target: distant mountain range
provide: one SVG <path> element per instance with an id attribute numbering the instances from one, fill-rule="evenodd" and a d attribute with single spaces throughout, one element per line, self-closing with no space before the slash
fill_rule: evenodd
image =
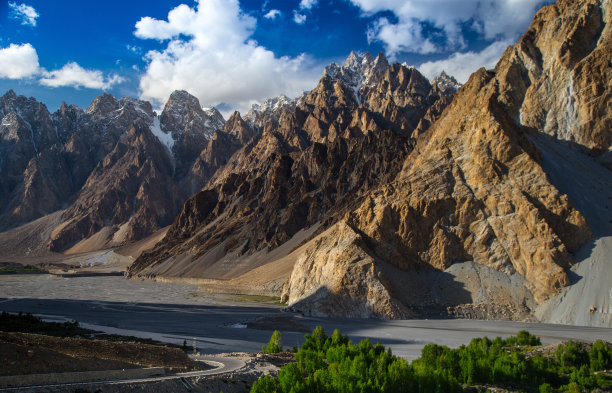
<path id="1" fill-rule="evenodd" d="M 64 105 L 52 115 L 42 103 L 8 92 L 0 100 L 0 228 L 6 237 L 24 224 L 46 216 L 39 246 L 54 253 L 91 251 L 133 243 L 169 226 L 162 240 L 143 254 L 128 268 L 128 277 L 201 280 L 213 290 L 279 295 L 296 311 L 316 315 L 395 318 L 442 317 L 525 319 L 612 326 L 612 299 L 607 294 L 612 267 L 612 225 L 612 86 L 610 25 L 611 3 L 597 0 L 560 1 L 539 11 L 527 32 L 505 52 L 494 70 L 478 70 L 463 87 L 445 73 L 430 82 L 413 67 L 389 63 L 383 54 L 350 54 L 345 63 L 326 66 L 317 87 L 295 99 L 279 96 L 252 107 L 244 116 L 236 112 L 226 122 L 218 111 L 201 107 L 197 99 L 183 91 L 173 92 L 159 117 L 148 102 L 103 94 L 86 109 Z"/>

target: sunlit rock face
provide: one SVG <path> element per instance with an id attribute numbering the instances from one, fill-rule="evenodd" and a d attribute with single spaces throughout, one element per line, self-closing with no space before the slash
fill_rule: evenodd
<path id="1" fill-rule="evenodd" d="M 571 264 L 571 254 L 591 238 L 591 230 L 581 213 L 550 182 L 541 165 L 542 156 L 529 138 L 548 135 L 561 143 L 568 141 L 596 156 L 610 148 L 610 3 L 596 1 L 562 1 L 541 10 L 519 42 L 507 50 L 494 70 L 476 72 L 457 94 L 452 103 L 419 139 L 415 151 L 409 155 L 395 180 L 375 190 L 359 207 L 348 213 L 344 221 L 362 240 L 361 252 L 367 253 L 372 271 L 382 270 L 387 263 L 404 272 L 426 270 L 447 271 L 459 262 L 470 261 L 512 277 L 522 277 L 521 285 L 531 293 L 517 297 L 490 296 L 479 300 L 492 309 L 506 308 L 508 318 L 524 317 L 524 311 L 554 296 L 569 283 L 567 270 Z M 327 305 L 322 308 L 313 288 L 319 285 L 342 298 L 345 294 L 338 283 L 337 274 L 322 275 L 317 273 L 329 266 L 342 266 L 350 257 L 339 251 L 335 253 L 323 251 L 321 257 L 301 256 L 282 294 L 295 307 L 317 314 L 334 314 Z M 384 285 L 391 297 L 404 298 L 404 305 L 410 307 L 410 295 L 419 301 L 434 301 L 423 297 L 423 288 L 409 288 L 409 282 L 396 281 Z M 375 299 L 364 283 L 355 293 L 363 293 L 364 305 L 369 297 Z M 463 301 L 473 303 L 484 284 Z M 509 282 L 507 293 L 517 292 Z M 349 313 L 338 306 L 339 315 Z M 479 317 L 492 317 L 485 311 Z M 463 278 L 455 272 L 457 282 Z M 355 281 L 361 275 L 354 272 Z M 379 316 L 373 307 L 369 311 Z M 390 310 L 386 316 L 395 317 Z"/>

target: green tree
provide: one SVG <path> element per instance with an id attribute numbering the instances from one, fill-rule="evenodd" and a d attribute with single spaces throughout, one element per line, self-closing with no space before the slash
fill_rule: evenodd
<path id="1" fill-rule="evenodd" d="M 283 352 L 282 345 L 282 335 L 281 331 L 275 330 L 272 334 L 270 339 L 267 345 L 262 346 L 261 354 L 262 353 L 278 353 Z"/>

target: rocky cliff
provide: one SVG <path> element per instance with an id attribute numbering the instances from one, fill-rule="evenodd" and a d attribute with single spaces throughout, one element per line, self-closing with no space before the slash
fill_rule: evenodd
<path id="1" fill-rule="evenodd" d="M 394 180 L 374 191 L 360 207 L 348 213 L 342 223 L 360 237 L 349 246 L 369 256 L 372 271 L 384 271 L 383 267 L 389 265 L 402 272 L 434 269 L 446 273 L 457 263 L 468 261 L 502 273 L 508 277 L 518 277 L 531 294 L 516 305 L 517 297 L 480 296 L 479 302 L 491 310 L 507 308 L 506 317 L 516 317 L 555 295 L 570 283 L 567 272 L 572 264 L 572 254 L 591 239 L 592 232 L 585 218 L 555 186 L 543 168 L 543 156 L 532 140 L 551 137 L 553 144 L 571 142 L 597 156 L 609 148 L 610 112 L 605 110 L 610 94 L 610 29 L 610 3 L 594 1 L 560 1 L 555 5 L 544 7 L 517 44 L 508 48 L 494 70 L 478 70 L 459 91 L 453 102 L 427 132 L 418 137 L 417 148 L 405 161 L 402 170 Z M 334 275 L 311 274 L 323 268 L 320 264 L 341 266 L 346 261 L 333 261 L 345 256 L 314 248 L 313 255 L 299 257 L 282 295 L 296 309 L 315 314 L 333 314 L 324 304 L 332 304 L 335 297 L 350 297 L 371 304 L 383 294 L 388 302 L 402 297 L 404 306 L 415 309 L 424 301 L 432 306 L 449 304 L 435 295 L 423 300 L 423 289 L 406 287 L 396 281 L 394 287 L 383 273 L 371 275 L 386 289 L 379 291 L 366 291 L 364 285 L 350 288 L 340 284 L 352 280 Z M 393 317 L 395 312 L 370 307 L 371 315 Z M 475 308 L 479 290 L 461 300 Z M 337 288 L 322 296 L 314 296 L 318 288 Z M 483 312 L 479 317 L 491 317 L 493 313 Z"/>

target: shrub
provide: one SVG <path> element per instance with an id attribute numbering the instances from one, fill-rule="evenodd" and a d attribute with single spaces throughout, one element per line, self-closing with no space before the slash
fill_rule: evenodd
<path id="1" fill-rule="evenodd" d="M 570 368 L 580 367 L 582 364 L 589 363 L 589 356 L 587 352 L 584 348 L 582 344 L 570 341 L 565 344 L 566 345 L 561 345 L 557 348 L 556 353 L 557 360 L 561 366 L 564 366 Z"/>
<path id="2" fill-rule="evenodd" d="M 255 382 L 252 387 L 251 390 L 252 393 L 259 393 L 276 392 L 277 384 L 275 379 L 269 375 L 265 375 L 265 376 L 256 381 Z"/>
<path id="3" fill-rule="evenodd" d="M 505 346 L 534 346 L 541 345 L 541 341 L 539 337 L 532 335 L 527 331 L 522 330 L 517 333 L 516 337 L 510 337 L 504 340 Z"/>
<path id="4" fill-rule="evenodd" d="M 539 393 L 553 393 L 554 391 L 552 387 L 552 386 L 547 383 L 545 383 L 539 386 Z"/>
<path id="5" fill-rule="evenodd" d="M 597 340 L 591 348 L 589 352 L 590 364 L 591 370 L 596 371 L 602 370 L 606 370 L 612 368 L 612 348 L 601 340 Z"/>

